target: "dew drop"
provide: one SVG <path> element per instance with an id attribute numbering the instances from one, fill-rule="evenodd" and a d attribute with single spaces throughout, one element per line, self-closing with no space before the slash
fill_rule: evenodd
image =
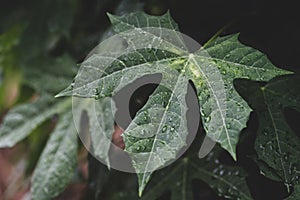
<path id="1" fill-rule="evenodd" d="M 295 176 L 295 180 L 298 184 L 299 182 L 299 176 Z"/>
<path id="2" fill-rule="evenodd" d="M 162 132 L 165 133 L 167 129 L 167 126 L 165 126 L 162 128 Z"/>
<path id="3" fill-rule="evenodd" d="M 226 126 L 229 130 L 231 127 L 231 126 L 228 122 Z"/>
<path id="4" fill-rule="evenodd" d="M 223 193 L 224 192 L 222 188 L 217 188 L 217 189 L 219 193 Z"/>
<path id="5" fill-rule="evenodd" d="M 270 141 L 266 144 L 268 144 L 270 150 L 273 150 L 273 145 L 271 141 Z"/>
<path id="6" fill-rule="evenodd" d="M 239 171 L 235 171 L 234 174 L 234 175 L 238 176 L 240 172 Z"/>
<path id="7" fill-rule="evenodd" d="M 263 132 L 263 133 L 266 137 L 268 134 L 267 132 Z"/>
<path id="8" fill-rule="evenodd" d="M 219 173 L 220 176 L 223 176 L 224 174 L 224 170 L 221 170 Z"/>
<path id="9" fill-rule="evenodd" d="M 215 168 L 213 171 L 214 174 L 217 174 L 218 172 L 218 168 Z"/>
<path id="10" fill-rule="evenodd" d="M 286 162 L 289 158 L 288 155 L 284 155 L 284 157 L 283 157 Z"/>
<path id="11" fill-rule="evenodd" d="M 205 118 L 205 122 L 209 122 L 211 119 L 211 117 L 209 116 Z"/>
<path id="12" fill-rule="evenodd" d="M 97 100 L 99 100 L 100 99 L 100 95 L 94 95 L 94 99 Z"/>
<path id="13" fill-rule="evenodd" d="M 94 94 L 95 92 L 96 96 L 99 92 L 98 88 L 94 88 L 93 91 Z"/>

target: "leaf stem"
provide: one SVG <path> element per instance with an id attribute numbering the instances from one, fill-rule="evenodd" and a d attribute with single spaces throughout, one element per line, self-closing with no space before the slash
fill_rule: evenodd
<path id="1" fill-rule="evenodd" d="M 205 48 L 213 41 L 223 32 L 229 27 L 237 21 L 232 21 L 230 22 L 217 31 L 202 47 L 200 48 L 203 49 Z"/>

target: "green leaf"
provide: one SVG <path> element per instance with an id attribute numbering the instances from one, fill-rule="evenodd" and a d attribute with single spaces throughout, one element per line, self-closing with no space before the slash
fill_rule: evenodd
<path id="1" fill-rule="evenodd" d="M 175 84 L 173 90 L 173 92 L 161 86 L 159 86 L 149 98 L 149 99 L 145 106 L 139 111 L 134 119 L 130 124 L 123 134 L 123 138 L 125 143 L 125 150 L 128 152 L 132 159 L 133 165 L 138 175 L 139 187 L 139 191 L 140 197 L 153 171 L 166 164 L 169 161 L 176 158 L 177 153 L 186 145 L 186 140 L 188 132 L 186 122 L 186 114 L 187 108 L 185 100 L 185 93 L 183 96 L 181 91 L 187 91 L 187 86 L 188 82 L 184 79 L 179 78 Z"/>
<path id="2" fill-rule="evenodd" d="M 65 108 L 70 108 L 71 102 L 70 100 L 65 100 L 58 102 L 48 95 L 44 95 L 36 101 L 32 103 L 23 104 L 14 108 L 8 112 L 3 121 L 0 127 L 0 148 L 7 147 L 11 147 L 26 137 L 38 126 L 43 122 L 48 119 L 55 114 L 62 112 Z"/>
<path id="3" fill-rule="evenodd" d="M 15 62 L 16 52 L 14 51 L 15 46 L 18 44 L 20 35 L 23 27 L 15 25 L 4 33 L 0 34 L 0 68 L 14 67 L 16 60 Z"/>
<path id="4" fill-rule="evenodd" d="M 118 16 L 112 15 L 108 13 L 108 15 L 115 31 L 118 33 L 128 30 L 139 28 L 156 27 L 158 27 L 170 29 L 178 31 L 179 29 L 177 23 L 174 21 L 169 12 L 159 17 L 149 15 L 141 11 L 137 11 L 139 12 L 134 12 L 126 15 L 120 16 Z"/>
<path id="5" fill-rule="evenodd" d="M 298 200 L 300 197 L 300 185 L 296 185 L 294 188 L 294 189 L 293 193 L 288 197 L 284 199 L 286 200 Z"/>
<path id="6" fill-rule="evenodd" d="M 280 178 L 280 180 L 284 182 L 288 189 L 292 185 L 299 184 L 300 168 L 300 152 L 299 139 L 294 131 L 290 127 L 285 119 L 284 112 L 284 108 L 291 108 L 300 112 L 300 97 L 299 93 L 300 89 L 300 80 L 298 76 L 293 77 L 289 76 L 288 77 L 276 80 L 274 80 L 262 87 L 257 84 L 250 85 L 248 82 L 243 91 L 247 92 L 251 91 L 252 96 L 248 97 L 251 106 L 253 107 L 257 114 L 259 119 L 259 127 L 255 144 L 255 149 L 258 155 L 258 160 L 266 163 L 269 169 L 265 175 L 273 180 L 275 178 L 269 174 L 275 172 L 276 176 Z M 265 170 L 259 165 L 262 170 Z"/>
<path id="7" fill-rule="evenodd" d="M 91 148 L 93 156 L 105 162 L 109 169 L 110 167 L 110 163 L 108 155 L 109 149 L 110 148 L 112 135 L 114 131 L 114 122 L 112 106 L 112 100 L 109 98 L 105 98 L 100 100 L 90 99 L 75 98 L 73 100 L 73 110 L 74 120 L 81 130 L 85 127 L 81 120 L 82 114 L 85 110 L 88 116 L 89 126 L 89 135 L 85 135 L 84 131 L 83 134 L 80 132 L 81 139 L 90 138 L 90 142 L 84 140 L 84 143 L 91 143 L 91 147 L 86 148 Z"/>
<path id="8" fill-rule="evenodd" d="M 218 142 L 225 149 L 236 159 L 236 145 L 238 141 L 238 137 L 242 129 L 245 128 L 251 111 L 250 107 L 248 105 L 237 92 L 233 86 L 233 82 L 235 79 L 242 78 L 259 81 L 267 81 L 276 76 L 291 73 L 287 71 L 277 68 L 272 64 L 264 54 L 259 51 L 241 44 L 238 40 L 238 34 L 218 38 L 207 45 L 205 51 L 201 49 L 197 52 L 199 56 L 195 63 L 197 68 L 200 73 L 200 78 L 196 77 L 192 79 L 199 93 L 199 101 L 201 108 L 202 122 L 207 133 L 213 140 Z M 218 83 L 218 77 L 216 78 L 214 74 L 215 69 L 219 71 L 223 82 L 222 84 Z M 223 94 L 219 87 L 224 84 L 225 94 Z M 212 120 L 216 120 L 216 122 L 211 122 Z M 205 62 L 201 61 L 202 58 Z"/>
<path id="9" fill-rule="evenodd" d="M 72 121 L 72 112 L 67 112 L 61 116 L 62 118 L 57 125 L 56 129 L 54 131 L 51 135 L 35 169 L 32 179 L 31 194 L 32 192 L 32 199 L 41 200 L 53 199 L 55 197 L 63 191 L 74 175 L 75 169 L 77 162 L 77 134 L 76 129 Z"/>
<path id="10" fill-rule="evenodd" d="M 232 155 L 236 161 L 236 145 L 241 131 L 246 125 L 251 109 L 234 88 L 233 81 L 238 78 L 243 78 L 262 81 L 267 81 L 276 76 L 291 73 L 275 67 L 261 52 L 241 44 L 238 40 L 238 34 L 219 38 L 194 53 L 189 53 L 181 35 L 177 31 L 178 27 L 168 12 L 162 16 L 150 16 L 141 12 L 137 12 L 119 17 L 109 14 L 114 30 L 120 35 L 112 40 L 115 45 L 92 55 L 83 63 L 72 86 L 58 95 L 69 95 L 99 99 L 112 96 L 124 87 L 137 79 L 146 75 L 159 73 L 163 75 L 162 82 L 171 91 L 163 91 L 162 87 L 158 88 L 149 99 L 148 103 L 138 113 L 124 133 L 125 147 L 132 159 L 134 166 L 139 177 L 139 193 L 141 194 L 153 171 L 172 159 L 186 143 L 187 135 L 185 113 L 186 109 L 185 100 L 188 80 L 192 80 L 196 87 L 201 109 L 202 121 L 207 134 L 212 139 L 217 142 Z M 163 133 L 165 126 L 174 132 L 167 135 Z M 169 117 L 175 117 L 176 122 L 167 122 Z M 115 50 L 116 42 L 119 42 L 120 49 Z M 152 119 L 156 123 L 151 123 Z M 173 109 L 171 113 L 169 109 Z"/>
<path id="11" fill-rule="evenodd" d="M 260 171 L 260 175 L 261 174 L 275 181 L 280 181 L 282 180 L 280 176 L 277 174 L 276 170 L 275 170 L 266 163 L 264 161 L 260 160 L 257 160 L 259 159 L 255 157 L 251 158 L 254 160 L 259 167 Z"/>
<path id="12" fill-rule="evenodd" d="M 247 174 L 240 168 L 235 166 L 226 166 L 219 162 L 217 150 L 209 153 L 206 158 L 201 160 L 194 156 L 190 155 L 179 160 L 172 166 L 168 167 L 167 168 L 156 172 L 147 187 L 147 192 L 143 195 L 142 200 L 151 200 L 156 199 L 162 195 L 166 191 L 171 191 L 171 200 L 187 200 L 194 199 L 192 187 L 192 181 L 196 179 L 201 180 L 208 184 L 219 196 L 229 199 L 252 199 L 245 179 Z"/>

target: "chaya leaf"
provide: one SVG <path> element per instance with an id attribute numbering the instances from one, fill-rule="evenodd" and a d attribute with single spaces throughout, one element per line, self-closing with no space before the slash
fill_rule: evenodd
<path id="1" fill-rule="evenodd" d="M 87 114 L 89 123 L 89 134 L 87 135 L 84 131 L 79 133 L 82 140 L 87 140 L 83 143 L 92 145 L 87 148 L 91 148 L 93 156 L 105 162 L 109 169 L 110 167 L 110 163 L 108 155 L 109 149 L 110 148 L 112 135 L 114 131 L 114 122 L 112 104 L 111 106 L 112 101 L 110 98 L 106 98 L 99 100 L 82 98 L 78 98 L 74 97 L 73 100 L 73 108 L 77 109 L 73 109 L 74 119 L 75 123 L 81 127 L 80 130 L 84 129 L 83 124 L 81 118 L 84 111 Z"/>
<path id="2" fill-rule="evenodd" d="M 196 54 L 200 56 L 195 59 L 196 70 L 192 79 L 199 93 L 199 99 L 203 124 L 208 136 L 209 136 L 215 141 L 219 142 L 223 148 L 227 150 L 236 160 L 236 145 L 238 141 L 238 136 L 244 127 L 245 129 L 251 110 L 247 103 L 241 97 L 234 88 L 233 83 L 234 79 L 242 78 L 259 81 L 268 81 L 274 77 L 280 75 L 291 73 L 287 71 L 276 68 L 268 59 L 264 54 L 250 47 L 245 46 L 238 41 L 238 34 L 218 38 L 206 46 L 205 53 L 201 48 Z M 218 76 L 214 74 L 216 69 L 220 72 L 223 83 L 219 84 Z M 219 87 L 224 84 L 223 88 L 225 91 L 225 95 Z M 193 71 L 194 68 L 188 68 Z M 203 58 L 205 62 L 201 61 Z"/>
<path id="3" fill-rule="evenodd" d="M 173 91 L 168 90 L 161 86 L 159 86 L 149 98 L 149 99 L 145 106 L 139 111 L 134 119 L 130 124 L 123 134 L 123 137 L 125 145 L 125 149 L 132 158 L 133 164 L 138 176 L 139 186 L 139 195 L 141 195 L 153 171 L 154 171 L 159 167 L 161 167 L 169 161 L 176 158 L 177 153 L 186 145 L 186 140 L 188 132 L 186 122 L 186 115 L 187 107 L 185 101 L 185 91 L 187 91 L 188 82 L 184 79 L 179 78 L 174 86 Z"/>
<path id="4" fill-rule="evenodd" d="M 72 112 L 67 112 L 60 117 L 63 117 L 59 121 L 55 130 L 51 135 L 35 169 L 32 179 L 32 184 L 31 191 L 33 200 L 45 200 L 52 199 L 62 192 L 71 180 L 74 174 L 77 161 L 77 150 L 78 146 L 77 141 L 77 133 L 72 118 Z"/>
<path id="5" fill-rule="evenodd" d="M 276 170 L 269 166 L 268 164 L 261 160 L 258 160 L 258 158 L 254 156 L 252 158 L 256 163 L 259 167 L 260 173 L 265 176 L 273 180 L 278 182 L 282 180 L 280 176 L 277 174 Z"/>
<path id="6" fill-rule="evenodd" d="M 297 185 L 294 187 L 294 191 L 293 192 L 290 196 L 285 199 L 286 200 L 299 200 L 300 198 L 300 185 Z"/>
<path id="7" fill-rule="evenodd" d="M 259 120 L 259 124 L 260 124 L 255 143 L 255 149 L 258 155 L 258 161 L 267 163 L 269 169 L 267 173 L 263 173 L 269 178 L 274 179 L 274 175 L 284 182 L 288 189 L 291 185 L 299 184 L 300 170 L 300 152 L 299 139 L 294 131 L 289 126 L 285 119 L 284 112 L 284 108 L 291 108 L 300 112 L 300 80 L 298 76 L 292 77 L 289 76 L 278 80 L 274 80 L 262 87 L 257 84 L 247 84 L 242 90 L 246 93 L 251 93 L 251 96 L 248 98 L 251 106 L 257 113 Z M 263 172 L 267 170 L 259 164 L 259 166 Z"/>
<path id="8" fill-rule="evenodd" d="M 148 181 L 152 172 L 174 158 L 181 148 L 185 145 L 187 137 L 185 113 L 186 109 L 185 102 L 185 96 L 187 92 L 187 81 L 191 79 L 196 87 L 200 104 L 203 124 L 208 136 L 218 143 L 231 154 L 236 161 L 236 146 L 240 131 L 245 127 L 251 110 L 247 104 L 238 94 L 233 86 L 234 79 L 241 78 L 263 81 L 267 81 L 278 75 L 291 73 L 274 67 L 262 53 L 252 48 L 242 45 L 238 40 L 238 35 L 218 38 L 193 54 L 189 52 L 181 35 L 177 31 L 178 27 L 168 12 L 162 16 L 150 16 L 142 12 L 138 12 L 119 17 L 109 15 L 114 29 L 120 35 L 107 40 L 107 44 L 112 41 L 114 46 L 91 55 L 82 65 L 73 84 L 65 93 L 71 93 L 75 96 L 99 99 L 112 96 L 127 85 L 144 76 L 158 73 L 162 74 L 162 82 L 169 91 L 161 92 L 163 86 L 159 87 L 150 98 L 148 103 L 141 110 L 126 130 L 124 134 L 125 146 L 131 157 L 136 170 L 139 174 L 140 194 Z M 176 117 L 176 125 L 168 121 L 168 117 Z M 174 130 L 165 134 L 165 127 Z M 116 42 L 119 42 L 120 49 L 115 50 Z M 159 108 L 155 105 L 162 102 L 166 103 Z M 151 123 L 152 119 L 156 123 Z"/>
<path id="9" fill-rule="evenodd" d="M 192 182 L 196 179 L 201 180 L 209 185 L 218 195 L 218 196 L 230 199 L 241 199 L 248 200 L 253 199 L 250 193 L 245 179 L 247 174 L 241 168 L 234 166 L 227 166 L 222 164 L 219 160 L 217 151 L 211 151 L 205 159 L 200 159 L 194 155 L 191 154 L 175 162 L 173 165 L 161 170 L 157 171 L 154 175 L 146 189 L 146 191 L 140 200 L 152 200 L 158 198 L 167 191 L 171 192 L 171 200 L 186 200 L 195 199 L 193 192 Z"/>
<path id="10" fill-rule="evenodd" d="M 55 114 L 63 111 L 71 106 L 71 102 L 70 99 L 61 101 L 55 101 L 53 97 L 46 95 L 44 95 L 34 102 L 21 105 L 14 108 L 6 115 L 0 127 L 0 148 L 7 147 L 11 147 L 15 145 L 15 144 L 23 139 L 27 136 L 38 126 L 43 122 L 48 119 Z"/>

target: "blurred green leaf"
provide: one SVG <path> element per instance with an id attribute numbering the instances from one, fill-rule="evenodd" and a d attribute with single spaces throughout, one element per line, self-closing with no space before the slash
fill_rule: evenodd
<path id="1" fill-rule="evenodd" d="M 49 50 L 53 49 L 59 40 L 63 37 L 68 38 L 70 33 L 71 28 L 76 9 L 77 1 L 71 0 L 51 0 L 39 1 L 35 0 L 31 9 L 33 11 L 29 13 L 28 20 L 26 24 L 26 27 L 21 37 L 19 48 L 19 56 L 22 61 L 20 64 L 25 65 L 25 69 L 31 67 L 31 62 L 35 59 L 39 59 L 40 56 L 47 55 Z"/>
<path id="2" fill-rule="evenodd" d="M 61 90 L 69 85 L 75 75 L 77 71 L 76 64 L 72 58 L 68 55 L 64 55 L 60 57 L 55 59 L 54 58 L 42 57 L 32 62 L 32 69 L 28 70 L 25 70 L 25 74 L 26 78 L 25 77 L 24 83 L 36 90 L 38 92 L 46 92 L 54 94 Z"/>
<path id="3" fill-rule="evenodd" d="M 60 120 L 55 130 L 51 135 L 43 152 L 36 167 L 32 177 L 32 182 L 31 191 L 33 200 L 48 200 L 52 199 L 62 192 L 71 180 L 74 175 L 75 169 L 77 162 L 77 132 L 74 124 L 72 121 L 73 116 L 71 112 L 67 112 L 62 115 Z"/>
<path id="4" fill-rule="evenodd" d="M 0 35 L 0 68 L 2 68 L 15 67 L 16 61 L 15 62 L 16 57 L 16 53 L 14 48 L 18 45 L 20 36 L 22 31 L 22 27 L 17 25 L 15 25 L 5 32 Z"/>
<path id="5" fill-rule="evenodd" d="M 38 126 L 47 119 L 55 114 L 63 112 L 66 109 L 70 109 L 71 103 L 70 99 L 65 100 L 61 101 L 55 101 L 53 97 L 46 95 L 44 95 L 36 101 L 32 103 L 23 104 L 15 107 L 8 112 L 3 121 L 0 127 L 0 148 L 7 147 L 11 147 L 15 145 L 15 144 L 23 139 L 27 136 Z"/>

